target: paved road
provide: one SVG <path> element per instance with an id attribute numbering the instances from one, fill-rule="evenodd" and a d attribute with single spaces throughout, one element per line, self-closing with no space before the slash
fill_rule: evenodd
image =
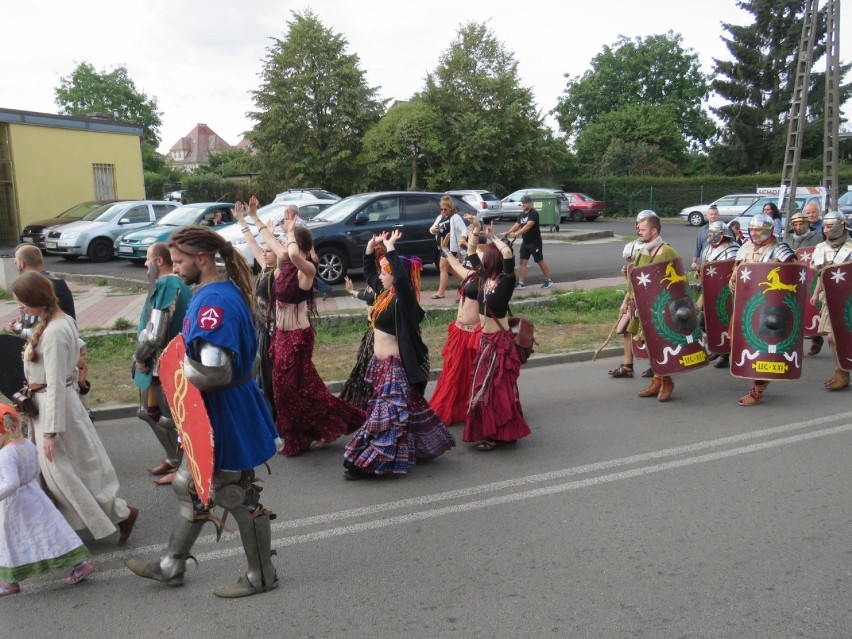
<path id="1" fill-rule="evenodd" d="M 621 265 L 621 246 L 625 237 L 634 235 L 633 222 L 626 220 L 600 220 L 593 222 L 564 224 L 562 229 L 572 231 L 612 230 L 615 237 L 605 240 L 596 240 L 585 242 L 573 242 L 551 241 L 549 233 L 545 233 L 545 256 L 554 274 L 554 279 L 559 282 L 565 282 L 616 276 Z M 47 255 L 46 260 L 47 268 L 54 272 L 127 278 L 140 282 L 145 282 L 145 270 L 143 266 L 117 259 L 106 263 L 92 263 L 87 258 L 69 262 L 57 256 Z M 665 221 L 663 236 L 684 256 L 687 268 L 692 254 L 696 229 L 683 224 L 678 220 Z M 544 281 L 540 271 L 532 262 L 529 267 L 528 284 L 536 285 Z M 437 286 L 437 270 L 428 267 L 424 272 L 424 280 L 427 286 Z M 509 223 L 497 223 L 498 233 L 509 228 Z"/>
<path id="2" fill-rule="evenodd" d="M 281 585 L 275 592 L 238 601 L 217 601 L 210 589 L 236 578 L 243 566 L 238 539 L 230 534 L 218 544 L 207 534 L 194 548 L 200 566 L 189 565 L 186 586 L 174 590 L 133 577 L 121 566 L 124 557 L 161 553 L 174 512 L 174 496 L 144 475 L 159 456 L 148 428 L 132 419 L 98 423 L 98 429 L 122 479 L 124 495 L 142 511 L 128 550 L 119 550 L 107 542 L 91 543 L 98 571 L 90 582 L 68 588 L 52 577 L 26 581 L 23 594 L 0 599 L 0 637 L 336 637 L 403 636 L 415 638 L 616 637 L 845 637 L 852 626 L 849 540 L 852 473 L 848 460 L 852 423 L 848 392 L 826 393 L 820 383 L 833 370 L 829 355 L 808 358 L 803 381 L 769 386 L 766 405 L 740 409 L 735 402 L 749 384 L 712 367 L 677 377 L 674 398 L 666 404 L 634 397 L 646 380 L 611 380 L 604 373 L 616 360 L 523 370 L 520 396 L 535 434 L 516 446 L 481 454 L 465 444 L 401 480 L 343 482 L 340 444 L 293 459 L 273 458 L 263 502 L 279 514 L 273 529 Z"/>

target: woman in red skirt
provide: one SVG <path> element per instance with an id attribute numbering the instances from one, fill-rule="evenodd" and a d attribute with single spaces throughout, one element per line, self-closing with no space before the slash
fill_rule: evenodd
<path id="1" fill-rule="evenodd" d="M 508 325 L 507 318 L 510 302 L 516 283 L 514 258 L 511 248 L 493 235 L 493 227 L 488 227 L 485 234 L 494 241 L 486 246 L 481 259 L 483 281 L 478 294 L 480 322 L 482 327 L 477 358 L 474 369 L 469 407 L 463 434 L 464 442 L 478 442 L 477 450 L 489 451 L 501 445 L 511 444 L 531 433 L 520 406 L 517 384 L 521 363 L 513 342 L 513 334 Z"/>
<path id="2" fill-rule="evenodd" d="M 313 289 L 316 272 L 315 264 L 309 259 L 312 247 L 312 239 L 309 229 L 295 225 L 295 220 L 287 220 L 284 224 L 286 235 L 282 245 L 254 211 L 255 222 L 268 246 L 272 247 L 279 258 L 279 272 L 274 285 L 276 327 L 270 352 L 273 364 L 273 390 L 276 409 L 276 427 L 284 442 L 281 452 L 287 456 L 295 456 L 307 451 L 313 442 L 316 448 L 321 448 L 344 434 L 353 432 L 364 421 L 364 412 L 331 394 L 312 363 L 315 333 L 310 320 L 316 313 Z"/>
<path id="3" fill-rule="evenodd" d="M 479 314 L 478 296 L 480 281 L 480 263 L 476 252 L 481 224 L 475 216 L 464 216 L 470 224 L 468 231 L 468 254 L 473 268 L 466 268 L 447 248 L 448 235 L 442 245 L 442 252 L 453 272 L 463 280 L 458 290 L 459 305 L 456 320 L 448 325 L 448 336 L 442 352 L 443 362 L 442 370 L 430 402 L 432 408 L 446 424 L 463 423 L 467 416 L 474 365 L 477 354 L 481 329 Z"/>

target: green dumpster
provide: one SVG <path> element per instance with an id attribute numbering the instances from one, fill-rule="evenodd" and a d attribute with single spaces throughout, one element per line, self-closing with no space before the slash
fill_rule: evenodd
<path id="1" fill-rule="evenodd" d="M 551 231 L 559 231 L 560 217 L 558 196 L 555 194 L 535 194 L 530 196 L 533 200 L 532 205 L 539 213 L 539 224 L 543 227 L 549 226 Z"/>

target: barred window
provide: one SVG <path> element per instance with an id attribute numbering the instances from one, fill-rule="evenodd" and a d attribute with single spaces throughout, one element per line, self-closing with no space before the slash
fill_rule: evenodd
<path id="1" fill-rule="evenodd" d="M 93 164 L 94 195 L 96 200 L 115 200 L 115 165 L 111 164 Z"/>

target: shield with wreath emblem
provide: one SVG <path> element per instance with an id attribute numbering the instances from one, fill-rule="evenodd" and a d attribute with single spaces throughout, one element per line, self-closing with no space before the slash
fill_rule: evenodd
<path id="1" fill-rule="evenodd" d="M 731 374 L 737 377 L 759 380 L 796 380 L 801 376 L 804 314 L 808 267 L 800 263 L 765 262 L 761 263 L 741 263 L 735 271 L 736 285 L 731 333 Z"/>
<path id="2" fill-rule="evenodd" d="M 711 353 L 726 354 L 730 352 L 730 338 L 729 329 L 733 306 L 733 297 L 729 285 L 729 280 L 735 264 L 734 260 L 711 261 L 702 266 L 702 283 L 707 351 Z"/>
<path id="3" fill-rule="evenodd" d="M 680 257 L 672 260 L 634 268 L 630 274 L 631 281 L 643 334 L 652 368 L 656 375 L 671 375 L 697 369 L 707 365 L 707 357 L 695 307 L 689 291 L 687 278 Z"/>
<path id="4" fill-rule="evenodd" d="M 817 272 L 809 267 L 807 273 L 804 319 L 803 333 L 805 337 L 813 337 L 819 334 L 819 320 L 821 304 L 817 305 L 812 304 L 810 300 L 814 292 L 818 278 Z M 806 265 L 810 265 L 814 249 L 811 247 L 806 247 L 795 250 L 798 261 Z"/>
<path id="5" fill-rule="evenodd" d="M 831 327 L 834 338 L 837 358 L 840 368 L 847 371 L 852 371 L 852 262 L 825 267 L 821 275 Z"/>

